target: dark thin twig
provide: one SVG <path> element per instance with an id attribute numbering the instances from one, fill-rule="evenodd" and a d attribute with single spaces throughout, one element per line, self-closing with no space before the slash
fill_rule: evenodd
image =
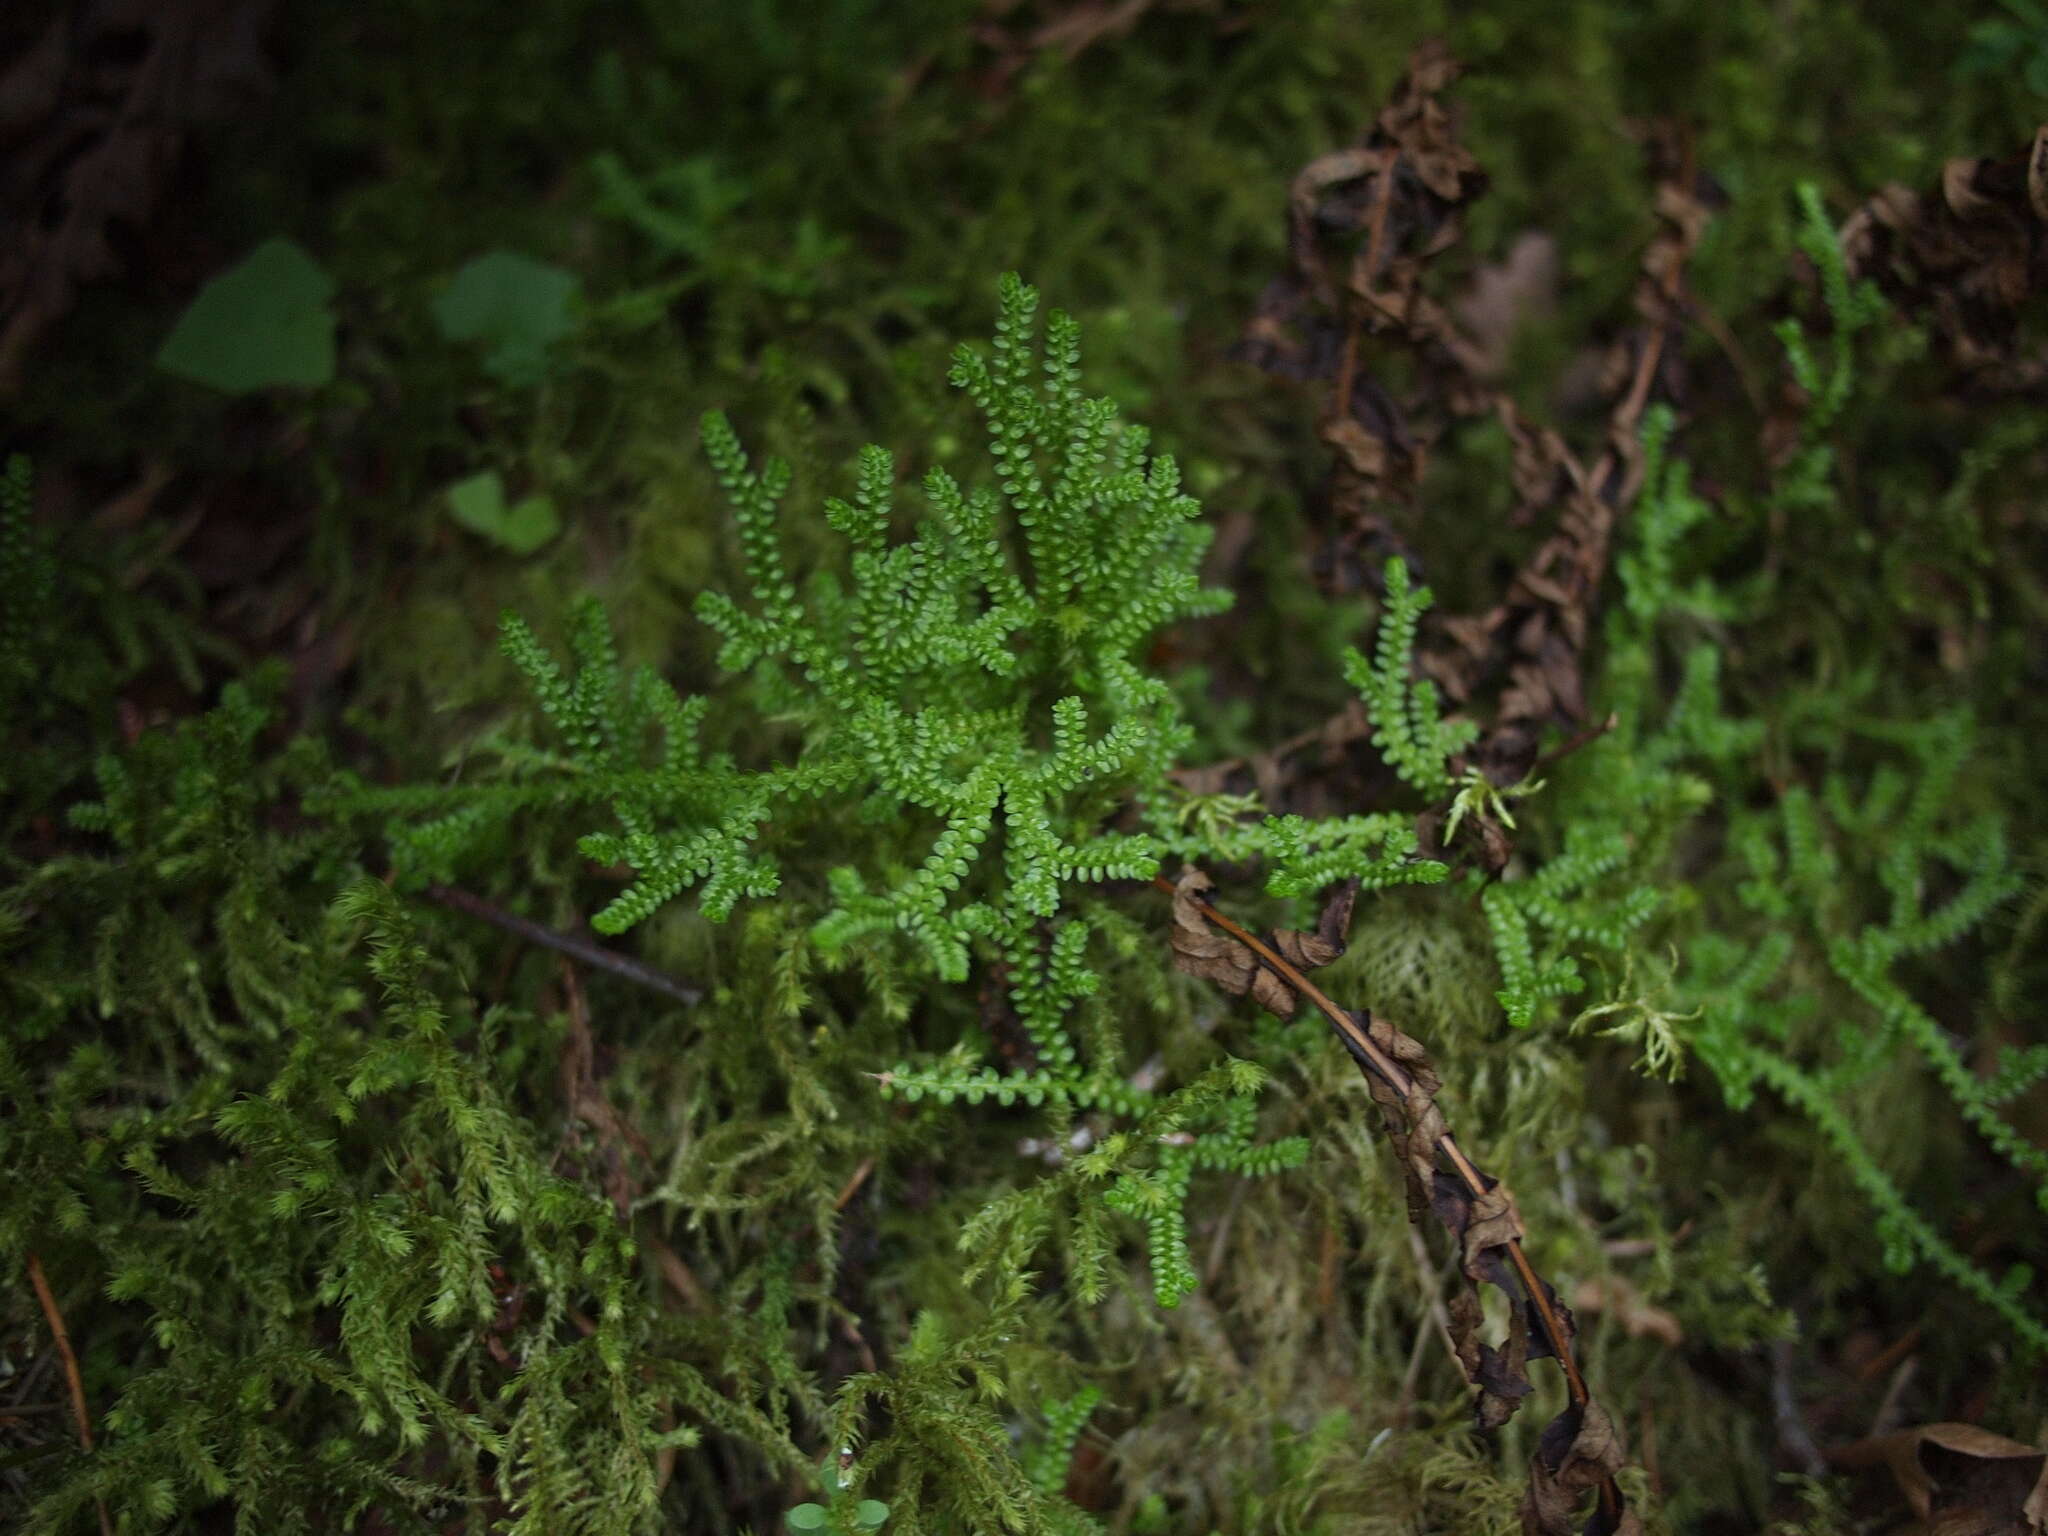
<path id="1" fill-rule="evenodd" d="M 1338 1007 L 1305 974 L 1269 946 L 1198 897 L 1187 898 L 1201 915 L 1246 945 L 1264 963 L 1324 1014 L 1359 1059 L 1405 1100 L 1413 1093 L 1414 1083 L 1407 1070 L 1384 1051 L 1348 1012 Z M 1552 1352 L 1563 1372 L 1572 1405 L 1583 1409 L 1591 1396 L 1549 1297 L 1523 1251 L 1520 1238 L 1509 1237 L 1503 1245 Z M 1436 1145 L 1475 1199 L 1487 1195 L 1489 1186 L 1446 1129 L 1436 1139 Z M 1624 1507 L 1618 1486 L 1610 1476 L 1598 1486 L 1599 1507 L 1611 1518 Z M 1176 898 L 1184 894 L 1163 877 L 1155 876 L 1151 883 Z"/>
<path id="2" fill-rule="evenodd" d="M 38 1255 L 32 1252 L 27 1257 L 28 1274 L 49 1326 L 64 1369 L 80 1442 L 86 1452 L 93 1453 L 95 1446 L 81 1374 L 65 1323 Z M 103 1536 L 113 1536 L 114 1527 L 104 1501 L 96 1499 L 95 1504 Z"/>
<path id="3" fill-rule="evenodd" d="M 1610 712 L 1604 719 L 1585 728 L 1539 757 L 1525 776 L 1524 782 L 1534 781 L 1537 775 L 1561 759 L 1579 750 L 1613 729 L 1620 723 L 1618 713 Z"/>
<path id="4" fill-rule="evenodd" d="M 579 936 L 551 928 L 505 910 L 469 892 L 436 883 L 425 888 L 422 894 L 432 901 L 481 919 L 537 945 L 544 946 L 692 1006 L 701 1000 L 701 991 L 662 971 Z"/>

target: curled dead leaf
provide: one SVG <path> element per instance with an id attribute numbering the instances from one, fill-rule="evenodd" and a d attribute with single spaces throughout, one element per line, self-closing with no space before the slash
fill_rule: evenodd
<path id="1" fill-rule="evenodd" d="M 1893 185 L 1867 200 L 1841 227 L 1842 248 L 1852 277 L 1873 279 L 1890 302 L 1929 326 L 1943 355 L 1977 385 L 2003 391 L 2031 390 L 2048 380 L 2048 358 L 2023 354 L 2019 307 L 2048 284 L 2048 128 L 2043 126 L 2023 151 L 2005 158 L 1957 158 L 1945 163 L 1937 186 L 1923 194 Z"/>
<path id="2" fill-rule="evenodd" d="M 1197 866 L 1188 865 L 1176 881 L 1170 942 L 1176 969 L 1214 983 L 1233 995 L 1249 995 L 1262 1007 L 1283 1018 L 1291 1018 L 1299 1007 L 1300 995 L 1277 974 L 1262 965 L 1251 949 L 1204 918 L 1197 903 L 1215 885 Z M 1328 964 L 1342 954 L 1359 885 L 1355 878 L 1342 886 L 1326 905 L 1314 934 L 1279 929 L 1266 942 L 1303 972 Z"/>
<path id="3" fill-rule="evenodd" d="M 1583 1493 L 1612 1478 L 1625 1462 L 1625 1453 L 1618 1430 L 1601 1404 L 1590 1400 L 1581 1407 L 1569 1408 L 1545 1427 L 1531 1462 L 1531 1480 L 1520 1512 L 1527 1536 L 1570 1536 L 1573 1515 Z M 1633 1512 L 1623 1510 L 1611 1515 L 1605 1509 L 1597 1511 L 1584 1529 L 1584 1536 L 1628 1536 L 1641 1530 Z"/>
<path id="4" fill-rule="evenodd" d="M 1589 1394 L 1574 1358 L 1577 1321 L 1522 1253 L 1523 1226 L 1511 1192 L 1457 1149 L 1437 1100 L 1442 1082 L 1421 1042 L 1368 1010 L 1341 1010 L 1317 991 L 1314 998 L 1361 1070 L 1402 1171 L 1412 1222 L 1434 1213 L 1458 1243 L 1460 1278 L 1444 1309 L 1453 1351 L 1475 1392 L 1474 1413 L 1480 1429 L 1495 1430 L 1510 1418 L 1530 1391 L 1526 1361 L 1550 1354 L 1564 1371 L 1573 1406 L 1545 1429 L 1523 1506 L 1524 1529 L 1542 1536 L 1565 1532 L 1584 1491 L 1598 1494 L 1586 1536 L 1639 1536 L 1640 1528 L 1612 1476 L 1623 1460 L 1618 1434 Z M 1174 884 L 1154 882 L 1173 893 L 1175 965 L 1289 1015 L 1303 992 L 1316 990 L 1301 970 L 1340 954 L 1358 883 L 1350 882 L 1325 909 L 1316 935 L 1282 932 L 1267 942 L 1224 928 L 1229 921 L 1200 897 L 1213 885 L 1192 867 Z M 1496 1285 L 1510 1301 L 1508 1336 L 1499 1348 L 1480 1337 L 1484 1316 L 1478 1285 Z"/>
<path id="5" fill-rule="evenodd" d="M 1980 1536 L 2035 1536 L 2048 1529 L 2048 1449 L 2019 1442 L 1968 1423 L 1936 1422 L 1829 1448 L 1826 1459 L 1838 1467 L 1886 1466 L 1914 1514 L 1924 1521 L 1938 1521 L 1941 1531 L 1968 1531 Z"/>

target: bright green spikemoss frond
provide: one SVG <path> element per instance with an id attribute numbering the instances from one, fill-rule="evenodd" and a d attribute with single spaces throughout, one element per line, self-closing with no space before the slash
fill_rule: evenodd
<path id="1" fill-rule="evenodd" d="M 1789 746 L 1812 762 L 1877 757 L 1868 771 L 1788 775 L 1771 804 L 1756 805 L 1751 757 L 1765 741 L 1762 722 L 1728 717 L 1720 700 L 1720 646 L 1691 639 L 1676 647 L 1679 684 L 1666 703 L 1658 678 L 1670 632 L 1749 618 L 1766 585 L 1737 598 L 1699 578 L 1684 587 L 1688 534 L 1708 519 L 1685 464 L 1669 455 L 1675 418 L 1660 408 L 1644 420 L 1645 477 L 1628 544 L 1616 557 L 1623 601 L 1608 617 L 1605 699 L 1616 725 L 1564 770 L 1556 804 L 1568 828 L 1563 851 L 1526 877 L 1491 887 L 1483 900 L 1505 984 L 1500 997 L 1514 1024 L 1536 1022 L 1547 998 L 1579 988 L 1582 967 L 1666 942 L 1680 955 L 1660 1033 L 1683 1039 L 1714 1075 L 1731 1107 L 1749 1108 L 1764 1085 L 1807 1116 L 1876 1213 L 1894 1268 L 1924 1263 L 2001 1314 L 2016 1339 L 2039 1348 L 2048 1332 L 2011 1285 L 1992 1281 L 1913 1208 L 1884 1164 L 1860 1139 L 1847 1106 L 1919 1058 L 1981 1141 L 2048 1199 L 2048 1160 L 1996 1111 L 1999 1101 L 1901 979 L 1912 958 L 1960 939 L 2020 890 L 1996 817 L 1958 815 L 1958 784 L 1974 735 L 1966 715 L 1950 710 L 1887 720 L 1865 712 L 1875 675 L 1785 683 L 1776 710 Z M 1779 327 L 1789 370 L 1810 401 L 1794 453 L 1771 484 L 1764 507 L 1806 518 L 1832 509 L 1838 497 L 1831 432 L 1854 395 L 1857 342 L 1882 310 L 1872 288 L 1852 283 L 1815 193 L 1803 188 L 1800 243 L 1814 262 L 1834 328 L 1825 358 L 1792 320 Z M 1702 895 L 1674 882 L 1642 879 L 1667 868 L 1681 832 L 1715 801 L 1730 859 L 1747 875 L 1730 883 L 1735 902 L 1702 909 Z M 1586 1020 L 1626 1006 L 1607 1003 L 1580 1016 Z"/>
<path id="2" fill-rule="evenodd" d="M 1417 624 L 1434 600 L 1428 587 L 1412 588 L 1406 562 L 1397 557 L 1389 560 L 1385 572 L 1385 600 L 1372 659 L 1351 648 L 1344 656 L 1345 679 L 1361 694 L 1374 727 L 1373 744 L 1406 783 L 1431 799 L 1447 796 L 1453 787 L 1447 760 L 1472 742 L 1478 732 L 1475 722 L 1442 720 L 1436 687 L 1429 679 L 1412 676 L 1412 660 Z"/>
<path id="3" fill-rule="evenodd" d="M 703 448 L 733 516 L 744 576 L 739 593 L 701 593 L 695 612 L 721 636 L 735 704 L 803 729 L 793 761 L 750 769 L 697 747 L 707 699 L 681 700 L 648 668 L 623 674 L 600 609 L 586 600 L 570 616 L 565 666 L 520 618 L 507 616 L 502 639 L 562 746 L 554 757 L 524 750 L 498 779 L 445 791 L 345 789 L 337 804 L 399 813 L 391 841 L 403 876 L 446 879 L 470 839 L 503 838 L 515 814 L 609 804 L 620 828 L 581 837 L 587 858 L 632 869 L 633 881 L 592 919 L 600 932 L 623 932 L 692 888 L 712 921 L 782 890 L 783 875 L 765 839 L 864 834 L 863 866 L 841 865 L 797 895 L 821 898 L 808 938 L 825 964 L 874 960 L 878 944 L 894 935 L 915 969 L 950 983 L 966 979 L 977 951 L 1000 971 L 1037 1067 L 1001 1074 L 961 1055 L 881 1073 L 885 1092 L 948 1102 L 1029 1102 L 1055 1114 L 1152 1115 L 1156 1096 L 1127 1082 L 1115 1024 L 1073 1025 L 1102 980 L 1087 954 L 1095 928 L 1065 911 L 1077 887 L 1151 878 L 1172 839 L 1167 777 L 1192 737 L 1166 684 L 1139 665 L 1143 648 L 1162 625 L 1223 610 L 1230 595 L 1201 588 L 1196 571 L 1208 534 L 1171 458 L 1147 456 L 1147 436 L 1080 391 L 1079 326 L 1056 312 L 1039 332 L 1036 293 L 1013 275 L 1001 281 L 993 353 L 959 348 L 949 376 L 983 415 L 993 484 L 932 468 L 907 537 L 897 537 L 896 457 L 872 445 L 859 455 L 851 500 L 827 499 L 822 520 L 846 540 L 845 567 L 797 580 L 781 546 L 791 470 L 775 459 L 755 466 L 722 413 L 702 419 Z M 1224 1118 L 1216 1094 L 1249 1096 L 1257 1086 L 1238 1076 L 1180 1111 L 1207 1120 L 1118 1187 L 1113 1202 L 1148 1224 L 1157 1294 L 1170 1305 L 1192 1285 L 1180 1207 L 1196 1169 L 1265 1173 L 1300 1160 L 1297 1144 L 1256 1145 L 1244 1113 Z M 1344 853 L 1373 862 L 1380 885 L 1434 877 L 1441 866 L 1408 863 L 1413 836 L 1364 822 L 1330 829 L 1315 873 Z M 1101 1190 L 1075 1216 L 1099 1231 Z M 1104 822 L 1128 810 L 1135 825 L 1111 832 Z"/>
<path id="4" fill-rule="evenodd" d="M 1035 292 L 1013 277 L 1003 281 L 993 360 L 962 347 L 951 377 L 982 408 L 1000 490 L 967 490 L 941 469 L 926 478 L 927 510 L 907 542 L 890 543 L 894 458 L 875 446 L 862 452 L 853 501 L 827 501 L 826 520 L 850 539 L 850 591 L 830 583 L 804 602 L 779 550 L 777 508 L 790 479 L 774 460 L 755 470 L 723 415 L 706 416 L 703 443 L 738 525 L 750 607 L 715 592 L 699 598 L 698 613 L 725 637 L 724 664 L 752 673 L 763 704 L 785 696 L 774 669 L 787 666 L 804 680 L 808 742 L 795 770 L 727 774 L 716 810 L 677 832 L 674 810 L 717 789 L 716 774 L 618 804 L 629 835 L 586 840 L 586 852 L 632 864 L 640 878 L 598 921 L 608 931 L 629 926 L 693 884 L 704 883 L 706 913 L 721 918 L 738 897 L 774 890 L 773 867 L 746 852 L 774 797 L 881 793 L 944 819 L 911 879 L 826 915 L 818 935 L 830 947 L 872 928 L 877 899 L 940 976 L 963 976 L 968 932 L 949 895 L 972 884 L 1039 917 L 1053 913 L 1063 884 L 1150 875 L 1159 850 L 1151 837 L 1061 831 L 1078 805 L 1154 799 L 1186 736 L 1162 684 L 1139 673 L 1131 654 L 1159 624 L 1221 608 L 1228 596 L 1200 590 L 1194 572 L 1204 536 L 1170 462 L 1108 452 L 1120 434 L 1110 404 L 1078 393 L 1078 328 L 1056 314 L 1039 355 Z M 521 624 L 507 623 L 507 646 L 532 679 L 544 709 L 579 751 L 611 769 L 592 710 L 606 692 L 562 679 Z M 1006 850 L 1000 872 L 985 870 L 980 854 L 1000 834 Z M 584 646 L 582 678 L 604 661 Z"/>

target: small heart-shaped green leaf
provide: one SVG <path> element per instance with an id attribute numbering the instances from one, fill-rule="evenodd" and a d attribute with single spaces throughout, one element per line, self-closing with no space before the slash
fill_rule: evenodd
<path id="1" fill-rule="evenodd" d="M 570 306 L 580 287 L 574 274 L 514 252 L 497 250 L 475 259 L 459 270 L 432 308 L 442 334 L 450 340 L 483 342 L 489 349 L 483 362 L 486 371 L 507 385 L 537 384 L 545 373 L 547 347 L 575 328 Z"/>
<path id="2" fill-rule="evenodd" d="M 256 247 L 241 263 L 211 280 L 191 302 L 154 359 L 159 369 L 236 395 L 275 385 L 318 386 L 331 380 L 335 369 L 334 320 L 326 305 L 334 290 L 333 280 L 302 247 L 289 239 L 273 238 Z"/>
<path id="3" fill-rule="evenodd" d="M 458 523 L 515 554 L 530 554 L 559 534 L 561 522 L 550 500 L 544 496 L 529 496 L 510 506 L 506 504 L 502 483 L 497 471 L 485 471 L 449 486 L 447 493 L 451 514 Z"/>

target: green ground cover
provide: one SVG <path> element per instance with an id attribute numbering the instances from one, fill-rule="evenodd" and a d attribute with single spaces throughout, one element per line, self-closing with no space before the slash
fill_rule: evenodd
<path id="1" fill-rule="evenodd" d="M 372 4 L 278 10 L 251 56 L 271 85 L 147 163 L 162 195 L 59 304 L 0 263 L 0 721 L 0 1512 L 23 1531 L 939 1532 L 2023 1531 L 2047 1436 L 2048 833 L 2032 751 L 2048 734 L 2048 438 L 2038 301 L 2048 229 L 2039 10 L 1805 3 L 1350 7 L 1325 4 Z M 161 20 L 42 74 L 33 24 L 0 23 L 19 143 L 109 133 L 92 103 L 172 33 Z M 0 193 L 21 243 L 79 205 L 84 173 L 27 155 Z M 1197 894 L 1293 960 L 1283 976 L 1201 911 Z"/>

